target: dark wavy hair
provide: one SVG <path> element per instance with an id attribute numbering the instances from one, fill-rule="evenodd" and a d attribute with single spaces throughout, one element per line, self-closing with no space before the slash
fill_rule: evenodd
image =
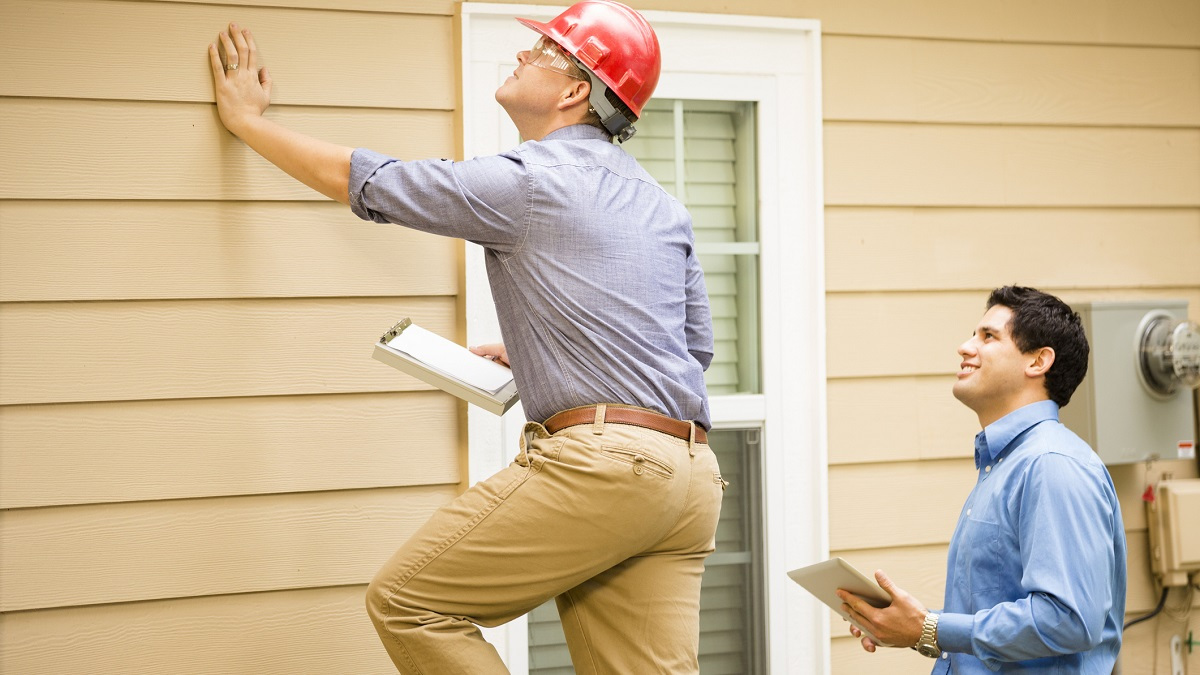
<path id="1" fill-rule="evenodd" d="M 1061 407 L 1066 406 L 1087 372 L 1090 349 L 1080 317 L 1061 299 L 1033 288 L 1013 285 L 1001 287 L 992 291 L 987 302 L 987 309 L 999 305 L 1009 308 L 1013 314 L 1008 328 L 1018 349 L 1024 354 L 1043 347 L 1051 347 L 1055 353 L 1055 360 L 1045 377 L 1045 386 L 1050 399 Z"/>

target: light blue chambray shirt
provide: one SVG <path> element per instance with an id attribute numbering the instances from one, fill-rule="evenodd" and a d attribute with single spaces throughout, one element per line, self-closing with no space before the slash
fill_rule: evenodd
<path id="1" fill-rule="evenodd" d="M 528 419 L 540 422 L 563 409 L 599 403 L 638 405 L 709 428 L 710 418 L 703 373 L 714 355 L 712 323 L 703 274 L 696 255 L 690 217 L 686 209 L 651 178 L 637 162 L 596 127 L 577 125 L 556 130 L 540 141 L 525 142 L 510 152 L 458 162 L 439 160 L 402 162 L 362 148 L 353 152 L 349 190 L 352 211 L 361 218 L 473 241 L 484 247 L 487 271 L 503 337 Z"/>
<path id="2" fill-rule="evenodd" d="M 961 512 L 949 549 L 945 606 L 939 617 L 938 642 L 943 651 L 932 673 L 963 673 L 1012 672 L 1110 675 L 1120 649 L 1126 594 L 1126 545 L 1119 503 L 1108 471 L 1088 445 L 1058 421 L 1058 405 L 1049 400 L 1026 405 L 989 425 L 975 437 L 975 453 L 979 477 Z"/>

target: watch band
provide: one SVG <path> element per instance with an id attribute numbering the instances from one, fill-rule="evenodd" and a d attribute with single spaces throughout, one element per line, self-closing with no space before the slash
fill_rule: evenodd
<path id="1" fill-rule="evenodd" d="M 933 612 L 926 612 L 923 622 L 922 631 L 921 635 L 915 648 L 921 654 L 931 658 L 937 658 L 940 654 L 940 649 L 937 643 L 937 628 L 939 615 Z"/>

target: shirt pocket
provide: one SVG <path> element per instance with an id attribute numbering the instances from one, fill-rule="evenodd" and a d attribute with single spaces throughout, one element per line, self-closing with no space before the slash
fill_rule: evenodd
<path id="1" fill-rule="evenodd" d="M 958 586 L 972 595 L 990 594 L 1003 585 L 1006 563 L 1002 546 L 1001 527 L 996 523 L 967 516 L 963 521 L 957 545 L 957 558 L 955 562 L 955 579 Z"/>

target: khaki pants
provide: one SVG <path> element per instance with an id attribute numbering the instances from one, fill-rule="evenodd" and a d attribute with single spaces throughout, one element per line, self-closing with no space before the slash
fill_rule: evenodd
<path id="1" fill-rule="evenodd" d="M 497 627 L 555 597 L 577 675 L 606 674 L 633 675 L 697 673 L 700 587 L 705 558 L 713 551 L 724 483 L 710 447 L 638 427 L 603 422 L 566 428 L 552 436 L 538 423 L 526 424 L 521 453 L 510 466 L 472 488 L 433 515 L 379 572 L 367 590 L 367 610 L 394 664 L 405 675 L 494 675 L 508 672 L 494 648 L 484 640 L 476 625 Z"/>

